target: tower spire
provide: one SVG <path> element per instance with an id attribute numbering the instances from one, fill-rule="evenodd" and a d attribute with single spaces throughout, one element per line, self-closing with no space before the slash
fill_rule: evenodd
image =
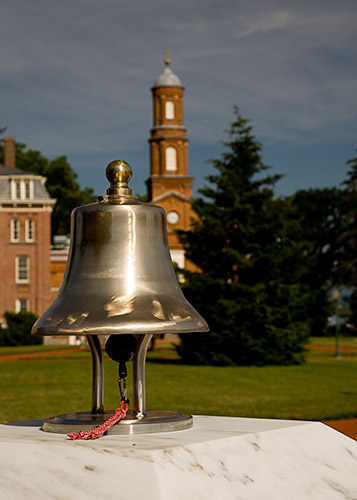
<path id="1" fill-rule="evenodd" d="M 166 66 L 169 66 L 171 63 L 171 57 L 170 59 L 171 51 L 169 50 L 165 50 L 165 58 L 164 62 Z"/>

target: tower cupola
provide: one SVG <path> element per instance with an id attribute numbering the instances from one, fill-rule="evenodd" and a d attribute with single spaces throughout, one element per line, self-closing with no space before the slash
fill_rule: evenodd
<path id="1" fill-rule="evenodd" d="M 153 85 L 153 89 L 159 87 L 183 87 L 182 83 L 178 76 L 171 70 L 170 66 L 171 62 L 170 55 L 170 51 L 166 51 L 165 64 L 165 68 L 163 72 L 157 77 Z"/>

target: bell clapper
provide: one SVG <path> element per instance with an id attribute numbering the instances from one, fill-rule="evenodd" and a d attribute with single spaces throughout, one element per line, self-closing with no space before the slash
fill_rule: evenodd
<path id="1" fill-rule="evenodd" d="M 118 383 L 121 400 L 123 402 L 129 404 L 129 400 L 127 396 L 127 370 L 126 363 L 133 359 L 136 345 L 136 340 L 134 336 L 130 334 L 126 334 L 124 335 L 112 335 L 106 340 L 105 350 L 109 357 L 113 360 L 119 363 L 119 368 Z"/>

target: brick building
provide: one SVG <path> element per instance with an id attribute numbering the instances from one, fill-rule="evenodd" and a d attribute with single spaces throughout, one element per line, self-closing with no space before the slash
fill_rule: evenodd
<path id="1" fill-rule="evenodd" d="M 0 164 L 0 322 L 5 311 L 31 311 L 39 315 L 43 313 L 51 303 L 50 286 L 50 225 L 51 213 L 56 200 L 51 199 L 45 187 L 46 178 L 15 168 L 15 139 L 7 136 L 4 140 L 5 146 L 4 166 Z"/>

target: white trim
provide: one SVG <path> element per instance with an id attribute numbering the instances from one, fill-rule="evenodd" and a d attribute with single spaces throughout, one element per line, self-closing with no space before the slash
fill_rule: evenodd
<path id="1" fill-rule="evenodd" d="M 65 255 L 61 256 L 54 255 L 50 255 L 50 261 L 53 262 L 66 262 L 68 258 L 68 251 Z"/>
<path id="2" fill-rule="evenodd" d="M 190 202 L 191 200 L 191 199 L 181 194 L 174 191 L 170 191 L 168 192 L 163 194 L 159 196 L 158 196 L 151 200 L 151 203 L 155 203 L 162 200 L 172 196 L 177 198 L 186 202 Z"/>
<path id="3" fill-rule="evenodd" d="M 11 180 L 18 179 L 22 179 L 39 180 L 44 183 L 46 182 L 47 178 L 43 176 L 37 174 L 22 172 L 24 173 L 13 175 L 15 174 L 7 174 L 2 176 L 2 177 L 6 177 Z"/>
<path id="4" fill-rule="evenodd" d="M 34 212 L 52 212 L 53 208 L 49 205 L 53 205 L 57 202 L 55 200 L 54 203 L 50 203 L 47 201 L 39 200 L 29 202 L 25 201 L 17 200 L 0 200 L 0 212 L 24 212 L 28 213 L 29 211 Z M 32 205 L 46 205 L 42 207 L 35 207 Z M 6 206 L 9 205 L 9 207 Z"/>

